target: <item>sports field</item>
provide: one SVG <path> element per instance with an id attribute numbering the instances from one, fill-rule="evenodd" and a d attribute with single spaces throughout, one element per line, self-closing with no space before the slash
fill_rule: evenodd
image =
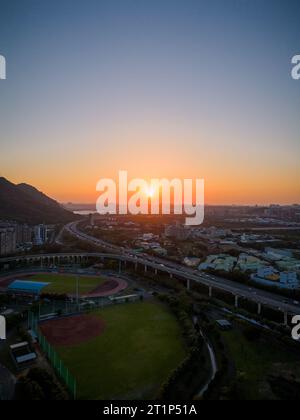
<path id="1" fill-rule="evenodd" d="M 70 274 L 41 274 L 32 275 L 28 280 L 33 281 L 50 283 L 47 287 L 43 289 L 43 293 L 54 293 L 61 294 L 76 295 L 77 276 Z M 79 276 L 79 291 L 80 295 L 84 295 L 90 293 L 105 282 L 105 279 L 100 277 L 84 276 Z"/>
<path id="2" fill-rule="evenodd" d="M 93 331 L 96 331 L 95 317 L 100 318 L 99 331 L 96 337 L 86 338 L 79 345 L 56 345 L 55 347 L 63 361 L 78 381 L 78 399 L 149 399 L 154 398 L 161 384 L 185 357 L 186 352 L 179 325 L 169 310 L 159 303 L 147 302 L 131 303 L 107 307 L 90 315 L 93 323 Z M 44 324 L 44 332 L 51 344 L 51 322 Z M 87 328 L 86 314 L 82 324 Z M 57 328 L 53 323 L 53 333 L 56 334 Z"/>

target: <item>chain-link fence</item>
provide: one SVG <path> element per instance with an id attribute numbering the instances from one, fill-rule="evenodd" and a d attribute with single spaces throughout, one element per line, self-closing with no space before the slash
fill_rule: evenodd
<path id="1" fill-rule="evenodd" d="M 62 379 L 70 393 L 73 398 L 76 399 L 77 388 L 77 384 L 75 379 L 63 362 L 54 348 L 47 340 L 41 332 L 39 328 L 39 321 L 37 316 L 33 313 L 29 311 L 28 318 L 28 324 L 29 326 L 36 336 L 41 348 L 48 358 L 52 366 L 60 378 Z"/>
<path id="2" fill-rule="evenodd" d="M 70 301 L 52 300 L 48 304 L 46 301 L 42 301 L 39 305 L 36 305 L 35 312 L 40 320 L 44 320 L 48 318 L 67 316 L 74 314 L 84 313 L 88 313 L 96 310 L 101 309 L 114 303 L 107 297 L 105 298 L 97 298 L 81 300 L 78 302 L 74 301 L 72 302 Z"/>

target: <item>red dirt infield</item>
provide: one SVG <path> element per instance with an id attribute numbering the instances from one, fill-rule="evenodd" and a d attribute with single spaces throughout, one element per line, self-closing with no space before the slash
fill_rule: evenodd
<path id="1" fill-rule="evenodd" d="M 42 333 L 47 339 L 52 346 L 72 346 L 80 344 L 101 335 L 105 328 L 105 322 L 97 316 L 89 315 L 77 315 L 73 316 L 47 321 L 40 324 L 40 329 Z"/>

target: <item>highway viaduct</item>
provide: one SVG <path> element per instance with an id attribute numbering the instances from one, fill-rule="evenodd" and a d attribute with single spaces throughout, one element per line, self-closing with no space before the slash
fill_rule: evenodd
<path id="1" fill-rule="evenodd" d="M 257 304 L 257 314 L 260 315 L 262 310 L 262 306 L 266 306 L 281 312 L 284 314 L 284 324 L 288 325 L 288 315 L 300 314 L 300 307 L 290 302 L 285 302 L 282 297 L 266 292 L 257 293 L 253 294 L 253 288 L 251 293 L 244 285 L 234 284 L 220 283 L 202 276 L 198 274 L 194 274 L 153 262 L 137 256 L 131 256 L 127 254 L 99 253 L 71 253 L 49 254 L 26 255 L 3 258 L 0 259 L 0 275 L 19 266 L 25 266 L 39 265 L 40 267 L 64 264 L 79 264 L 87 262 L 91 260 L 101 262 L 108 260 L 119 262 L 119 271 L 129 263 L 132 263 L 136 271 L 139 265 L 143 267 L 145 273 L 151 268 L 156 275 L 160 272 L 168 274 L 172 278 L 174 277 L 186 281 L 187 288 L 190 289 L 192 282 L 198 283 L 208 287 L 209 297 L 213 297 L 213 290 L 217 289 L 227 293 L 233 295 L 235 299 L 235 305 L 238 309 L 240 298 L 245 298 Z"/>

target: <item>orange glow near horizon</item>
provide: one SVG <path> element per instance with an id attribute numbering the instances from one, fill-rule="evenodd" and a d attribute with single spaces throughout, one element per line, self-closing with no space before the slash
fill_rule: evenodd
<path id="1" fill-rule="evenodd" d="M 292 204 L 300 202 L 300 181 L 298 175 L 294 177 L 292 172 L 288 174 L 269 174 L 262 177 L 260 173 L 248 174 L 244 172 L 239 174 L 229 172 L 225 174 L 215 175 L 211 173 L 206 177 L 202 174 L 195 174 L 178 177 L 178 175 L 166 174 L 146 176 L 145 180 L 149 180 L 153 177 L 173 179 L 174 178 L 199 178 L 203 177 L 205 180 L 205 203 L 215 205 L 230 205 L 234 204 L 243 205 L 254 205 L 259 204 L 266 205 L 274 203 L 281 204 Z M 58 176 L 49 178 L 44 174 L 38 177 L 32 176 L 25 178 L 21 176 L 8 177 L 11 181 L 16 183 L 25 182 L 34 186 L 41 191 L 60 202 L 65 203 L 69 202 L 86 204 L 87 203 L 91 204 L 96 202 L 98 195 L 96 188 L 96 184 L 100 178 L 107 178 L 117 179 L 115 174 L 102 174 L 98 176 L 85 174 L 82 178 L 73 178 L 71 172 Z M 145 192 L 150 199 L 154 196 L 155 191 L 150 190 Z M 142 177 L 139 175 L 132 175 L 129 171 L 129 180 L 135 177 Z"/>
<path id="2" fill-rule="evenodd" d="M 22 156 L 18 155 L 13 166 L 6 161 L 1 167 L 1 175 L 16 183 L 25 182 L 34 186 L 41 191 L 60 202 L 87 203 L 95 203 L 98 196 L 96 185 L 100 178 L 111 178 L 117 180 L 119 170 L 127 170 L 129 179 L 142 178 L 148 181 L 152 178 L 166 178 L 170 180 L 174 178 L 204 178 L 206 204 L 226 205 L 239 204 L 251 205 L 260 204 L 292 204 L 300 201 L 300 177 L 298 161 L 295 154 L 284 153 L 284 147 L 274 145 L 271 156 L 268 147 L 264 147 L 259 150 L 249 144 L 245 150 L 245 143 L 235 142 L 235 148 L 220 149 L 221 145 L 218 141 L 210 138 L 206 140 L 191 134 L 183 145 L 178 133 L 165 138 L 162 133 L 149 131 L 148 136 L 141 136 L 146 129 L 137 132 L 133 130 L 125 133 L 100 139 L 95 135 L 88 138 L 85 146 L 81 138 L 69 145 L 68 156 L 64 153 L 59 153 L 49 140 L 41 146 L 40 154 L 46 148 L 47 159 L 34 160 L 24 152 Z M 197 138 L 198 143 L 197 147 L 192 147 Z M 227 138 L 222 143 L 223 148 Z"/>
<path id="3" fill-rule="evenodd" d="M 15 183 L 27 182 L 59 202 L 95 203 L 97 199 L 96 183 L 103 178 L 117 179 L 119 170 L 127 170 L 129 179 L 140 178 L 147 180 L 154 178 L 204 179 L 206 203 L 220 205 L 291 204 L 300 202 L 299 139 L 300 84 L 291 77 L 291 57 L 295 54 L 300 26 L 298 21 L 300 2 L 276 2 L 276 7 L 271 7 L 268 1 L 160 1 L 74 1 L 74 7 L 66 7 L 72 2 L 58 2 L 56 8 L 50 0 L 26 2 L 26 14 L 22 7 L 11 7 L 9 0 L 1 3 L 0 23 L 1 49 L 9 55 L 9 78 L 1 83 L 0 114 L 1 137 L 0 175 Z"/>

